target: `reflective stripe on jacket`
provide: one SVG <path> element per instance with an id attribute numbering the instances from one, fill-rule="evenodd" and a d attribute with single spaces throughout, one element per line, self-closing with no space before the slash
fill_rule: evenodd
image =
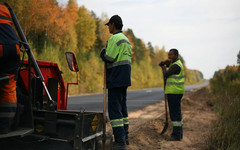
<path id="1" fill-rule="evenodd" d="M 184 68 L 182 62 L 179 60 L 178 60 L 173 63 L 171 63 L 169 67 L 170 67 L 175 64 L 179 66 L 181 69 L 180 73 L 178 74 L 174 74 L 168 77 L 166 81 L 165 94 L 184 94 L 185 90 L 184 89 L 184 81 L 185 83 L 184 74 Z"/>

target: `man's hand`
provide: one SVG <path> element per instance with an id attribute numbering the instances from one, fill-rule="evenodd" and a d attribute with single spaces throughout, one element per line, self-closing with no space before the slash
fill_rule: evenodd
<path id="1" fill-rule="evenodd" d="M 168 60 L 161 61 L 159 64 L 160 67 L 162 67 L 166 65 L 167 63 L 171 63 L 173 61 L 170 59 L 166 59 Z"/>
<path id="2" fill-rule="evenodd" d="M 164 70 L 166 70 L 166 66 L 164 65 L 160 67 Z"/>
<path id="3" fill-rule="evenodd" d="M 106 48 L 102 48 L 101 51 L 101 53 L 106 51 Z"/>
<path id="4" fill-rule="evenodd" d="M 100 53 L 100 57 L 103 57 L 106 52 L 106 50 L 107 49 L 103 48 Z"/>
<path id="5" fill-rule="evenodd" d="M 159 65 L 163 70 L 165 68 L 166 71 L 166 68 L 164 60 L 163 62 L 162 60 L 159 64 Z"/>
<path id="6" fill-rule="evenodd" d="M 160 67 L 164 66 L 165 64 L 162 60 L 159 64 Z"/>

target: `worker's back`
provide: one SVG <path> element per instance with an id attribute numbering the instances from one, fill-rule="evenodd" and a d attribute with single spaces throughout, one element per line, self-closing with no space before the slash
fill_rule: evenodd
<path id="1" fill-rule="evenodd" d="M 20 61 L 20 51 L 19 42 L 17 36 L 12 27 L 13 24 L 11 15 L 7 7 L 4 5 L 0 3 L 0 74 L 2 75 L 9 76 L 9 80 L 8 84 L 1 85 L 0 88 L 0 134 L 3 133 L 8 133 L 11 128 L 12 123 L 15 116 L 16 109 L 17 107 L 16 86 L 16 81 L 15 76 L 17 73 Z"/>
<path id="2" fill-rule="evenodd" d="M 7 7 L 4 5 L 0 3 L 0 73 L 16 74 L 17 69 L 18 67 L 20 51 L 19 45 L 19 41 L 17 36 L 15 32 L 12 27 L 13 24 L 10 13 Z"/>

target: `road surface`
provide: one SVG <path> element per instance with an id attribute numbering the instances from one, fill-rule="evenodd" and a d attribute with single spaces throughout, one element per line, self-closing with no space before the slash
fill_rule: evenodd
<path id="1" fill-rule="evenodd" d="M 163 88 L 150 88 L 152 89 L 133 90 L 129 90 L 127 93 L 127 101 L 128 111 L 131 112 L 141 109 L 149 105 L 157 103 L 163 100 L 164 100 Z M 68 110 L 76 110 L 87 111 L 102 112 L 103 108 L 103 94 L 90 94 L 92 95 L 73 96 L 68 98 Z M 208 81 L 204 82 L 206 83 L 195 85 L 191 85 L 185 86 L 185 90 L 187 91 L 196 88 L 208 85 Z"/>

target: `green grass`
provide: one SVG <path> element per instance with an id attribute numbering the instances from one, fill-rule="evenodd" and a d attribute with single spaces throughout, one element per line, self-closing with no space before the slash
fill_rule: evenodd
<path id="1" fill-rule="evenodd" d="M 211 150 L 239 150 L 240 146 L 240 91 L 240 77 L 239 79 L 240 73 L 240 66 L 229 66 L 222 70 L 221 70 L 215 74 L 215 76 L 211 79 L 210 84 L 211 89 L 214 96 L 213 102 L 215 106 L 215 110 L 219 116 L 218 121 L 213 124 L 213 128 L 212 133 L 210 137 L 208 149 Z"/>

